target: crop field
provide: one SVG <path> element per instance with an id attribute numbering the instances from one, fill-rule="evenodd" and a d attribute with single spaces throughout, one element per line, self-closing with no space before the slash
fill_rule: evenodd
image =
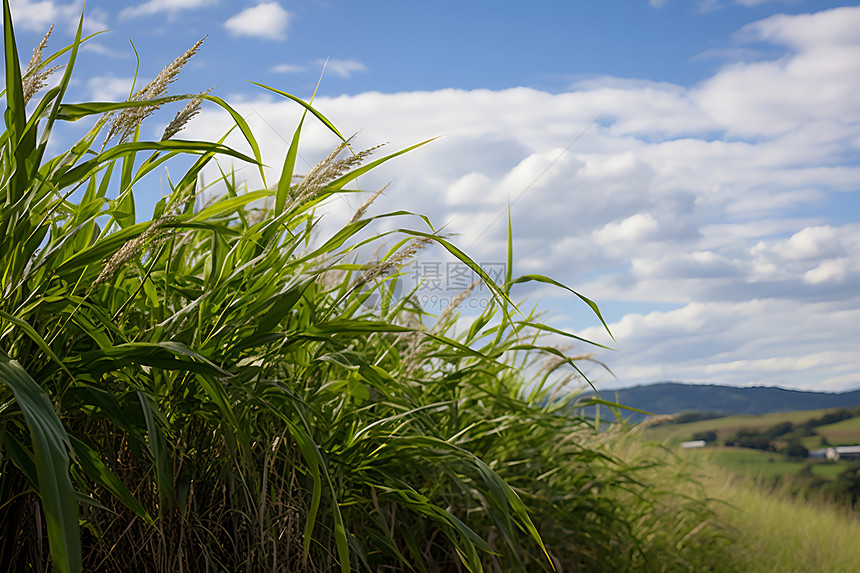
<path id="1" fill-rule="evenodd" d="M 816 410 L 785 412 L 762 415 L 739 415 L 680 424 L 668 424 L 646 429 L 643 434 L 648 439 L 663 442 L 669 445 L 676 445 L 680 442 L 690 440 L 696 433 L 711 430 L 715 431 L 721 440 L 743 428 L 755 430 L 763 430 L 784 422 L 799 424 L 813 418 L 818 418 L 837 409 L 822 409 Z M 857 433 L 860 437 L 860 424 Z"/>
<path id="2" fill-rule="evenodd" d="M 783 454 L 745 448 L 716 447 L 694 450 L 687 450 L 682 452 L 683 459 L 696 463 L 714 465 L 724 469 L 730 473 L 747 477 L 764 478 L 795 474 L 806 466 L 809 461 L 793 459 Z M 850 467 L 853 463 L 844 461 L 834 463 L 820 462 L 810 464 L 813 475 L 826 478 L 832 478 Z"/>
<path id="3" fill-rule="evenodd" d="M 817 434 L 826 438 L 829 443 L 834 446 L 843 445 L 856 445 L 860 444 L 860 416 L 816 428 L 815 430 Z"/>

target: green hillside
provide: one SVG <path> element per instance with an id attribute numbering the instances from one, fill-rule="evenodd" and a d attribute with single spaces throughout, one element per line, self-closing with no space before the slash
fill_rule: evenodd
<path id="1" fill-rule="evenodd" d="M 726 438 L 741 429 L 764 430 L 781 423 L 789 422 L 796 425 L 840 410 L 840 408 L 825 408 L 827 409 L 784 412 L 761 415 L 736 415 L 684 423 L 662 423 L 647 425 L 643 434 L 650 439 L 663 442 L 669 445 L 676 445 L 684 441 L 692 440 L 697 434 L 708 431 L 717 432 L 718 442 L 724 442 Z M 856 417 L 849 419 L 832 424 L 815 428 L 816 435 L 833 435 L 833 428 L 840 437 L 840 443 L 831 442 L 835 445 L 851 445 L 860 443 L 860 418 Z"/>
<path id="2" fill-rule="evenodd" d="M 832 446 L 847 445 L 855 445 L 860 444 L 860 417 L 856 417 L 845 420 L 817 428 L 816 429 L 817 434 L 824 437 Z"/>
<path id="3" fill-rule="evenodd" d="M 772 491 L 782 491 L 793 497 L 821 502 L 849 509 L 856 507 L 860 492 L 860 461 L 853 459 L 828 460 L 823 457 L 809 457 L 809 451 L 826 447 L 860 444 L 860 409 L 843 408 L 780 413 L 758 416 L 736 416 L 680 423 L 674 421 L 685 417 L 658 419 L 640 425 L 639 429 L 646 438 L 657 441 L 677 452 L 681 459 L 699 466 L 712 466 Z M 683 449 L 680 443 L 691 440 L 704 440 L 707 445 L 701 448 Z"/>
<path id="4" fill-rule="evenodd" d="M 732 474 L 756 478 L 773 478 L 797 473 L 810 463 L 806 460 L 799 460 L 783 454 L 745 448 L 725 447 L 719 447 L 688 450 L 682 451 L 682 458 L 697 463 L 708 463 L 727 470 Z M 823 478 L 831 479 L 852 466 L 854 462 L 844 461 L 832 463 L 819 463 L 811 464 L 811 471 L 813 475 Z"/>

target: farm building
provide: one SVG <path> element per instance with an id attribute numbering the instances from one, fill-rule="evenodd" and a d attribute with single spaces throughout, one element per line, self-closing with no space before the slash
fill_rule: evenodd
<path id="1" fill-rule="evenodd" d="M 841 459 L 847 460 L 856 459 L 860 459 L 860 445 L 856 446 L 839 446 L 813 450 L 809 450 L 809 458 L 825 458 L 829 461 L 838 461 Z"/>
<path id="2" fill-rule="evenodd" d="M 681 443 L 681 447 L 684 449 L 702 448 L 706 446 L 706 440 L 695 440 L 693 441 L 689 441 Z"/>

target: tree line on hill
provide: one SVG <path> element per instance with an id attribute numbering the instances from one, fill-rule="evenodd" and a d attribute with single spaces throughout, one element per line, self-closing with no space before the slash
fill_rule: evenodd
<path id="1" fill-rule="evenodd" d="M 783 485 L 785 490 L 789 495 L 806 500 L 821 500 L 839 505 L 853 511 L 860 510 L 858 503 L 860 499 L 860 463 L 856 463 L 838 474 L 833 480 L 813 474 L 812 464 L 807 464 L 795 474 L 787 476 L 778 476 L 774 482 L 774 486 Z"/>
<path id="2" fill-rule="evenodd" d="M 724 440 L 724 445 L 766 451 L 779 452 L 795 459 L 804 459 L 808 457 L 809 452 L 802 442 L 803 438 L 818 435 L 815 429 L 860 415 L 860 407 L 852 410 L 840 409 L 796 424 L 789 421 L 782 422 L 763 430 L 747 428 L 740 428 Z M 784 476 L 773 476 L 763 483 L 774 489 L 780 489 L 793 497 L 808 500 L 819 500 L 833 503 L 851 510 L 860 509 L 860 463 L 853 464 L 831 479 L 813 474 L 812 463 L 807 463 L 796 473 Z M 719 437 L 715 430 L 706 430 L 693 434 L 692 439 L 705 441 L 710 444 L 718 443 Z M 822 446 L 830 446 L 825 436 L 820 436 Z"/>
<path id="3" fill-rule="evenodd" d="M 831 424 L 860 415 L 860 409 L 841 409 L 795 424 L 789 421 L 782 422 L 763 430 L 747 428 L 741 428 L 724 440 L 726 446 L 756 449 L 766 451 L 778 451 L 795 458 L 806 458 L 809 452 L 802 442 L 803 438 L 816 435 L 815 428 Z M 718 436 L 715 430 L 708 430 L 695 433 L 692 440 L 703 440 L 710 444 L 718 441 Z M 825 437 L 821 436 L 822 446 L 829 445 Z"/>

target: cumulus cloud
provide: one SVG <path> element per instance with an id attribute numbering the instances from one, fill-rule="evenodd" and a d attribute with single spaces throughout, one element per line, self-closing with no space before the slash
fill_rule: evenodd
<path id="1" fill-rule="evenodd" d="M 852 308 L 841 308 L 825 303 L 799 305 L 792 301 L 772 299 L 747 301 L 738 303 L 691 303 L 671 311 L 629 315 L 609 325 L 620 345 L 620 359 L 611 361 L 614 373 L 622 380 L 680 380 L 702 383 L 730 381 L 746 385 L 784 385 L 820 391 L 840 391 L 857 385 L 856 344 L 860 314 L 854 298 Z M 608 338 L 599 328 L 588 328 L 581 333 L 601 341 Z M 826 325 L 829 335 L 825 338 L 817 325 Z"/>
<path id="2" fill-rule="evenodd" d="M 649 213 L 638 213 L 620 221 L 609 223 L 599 230 L 594 233 L 595 239 L 602 244 L 611 244 L 620 243 L 627 244 L 634 243 L 651 239 L 658 230 L 658 223 L 654 216 Z"/>
<path id="3" fill-rule="evenodd" d="M 23 30 L 32 31 L 44 34 L 52 25 L 56 24 L 58 29 L 64 26 L 70 31 L 76 30 L 83 10 L 83 0 L 77 0 L 67 3 L 58 2 L 51 0 L 11 0 L 10 4 L 14 25 L 17 30 Z M 97 32 L 107 29 L 108 14 L 103 10 L 97 8 L 88 10 L 84 19 L 83 29 L 85 33 Z"/>
<path id="4" fill-rule="evenodd" d="M 556 94 L 529 88 L 362 94 L 317 99 L 314 104 L 345 133 L 359 133 L 353 144 L 358 147 L 389 141 L 391 151 L 437 136 L 444 136 L 360 178 L 361 188 L 373 190 L 395 180 L 374 208 L 427 213 L 435 224 L 459 235 L 456 240 L 480 261 L 505 261 L 507 206 L 512 205 L 517 273 L 540 271 L 601 302 L 622 352 L 602 355 L 619 377 L 616 386 L 665 379 L 738 384 L 761 383 L 837 389 L 860 383 L 860 360 L 853 346 L 860 337 L 860 225 L 831 217 L 821 206 L 834 197 L 856 197 L 860 191 L 860 101 L 853 94 L 860 92 L 860 38 L 849 31 L 860 28 L 860 6 L 804 15 L 769 18 L 743 29 L 744 36 L 784 49 L 783 56 L 771 62 L 734 62 L 695 87 L 598 77 Z M 292 131 L 302 111 L 296 105 L 266 96 L 236 104 L 257 134 L 266 164 L 279 165 Z M 554 324 L 611 343 L 578 301 L 563 298 L 561 292 L 523 289 L 515 294 L 540 294 L 558 318 Z M 308 123 L 300 164 L 305 170 L 337 142 L 324 127 Z M 189 130 L 193 136 L 218 137 L 227 130 L 228 118 L 208 110 Z M 357 196 L 333 202 L 334 211 L 347 218 L 362 199 Z M 633 303 L 660 307 L 652 312 L 629 313 Z"/>
<path id="5" fill-rule="evenodd" d="M 235 36 L 243 36 L 258 37 L 264 39 L 282 41 L 286 39 L 286 33 L 291 15 L 276 2 L 264 2 L 240 12 L 226 21 L 224 25 L 227 30 Z"/>
<path id="6" fill-rule="evenodd" d="M 860 10 L 856 7 L 845 7 L 817 13 L 797 16 L 776 15 L 743 28 L 743 36 L 751 40 L 766 41 L 787 46 L 790 51 L 777 60 L 728 66 L 702 85 L 692 96 L 699 106 L 715 121 L 723 126 L 731 136 L 778 136 L 823 121 L 836 121 L 843 124 L 860 121 L 860 107 L 853 96 L 860 88 L 860 36 L 853 32 L 860 27 Z"/>
<path id="7" fill-rule="evenodd" d="M 133 57 L 133 52 L 128 49 L 128 53 L 109 48 L 104 45 L 92 40 L 90 40 L 81 46 L 81 51 L 94 53 L 113 59 L 127 59 Z"/>

